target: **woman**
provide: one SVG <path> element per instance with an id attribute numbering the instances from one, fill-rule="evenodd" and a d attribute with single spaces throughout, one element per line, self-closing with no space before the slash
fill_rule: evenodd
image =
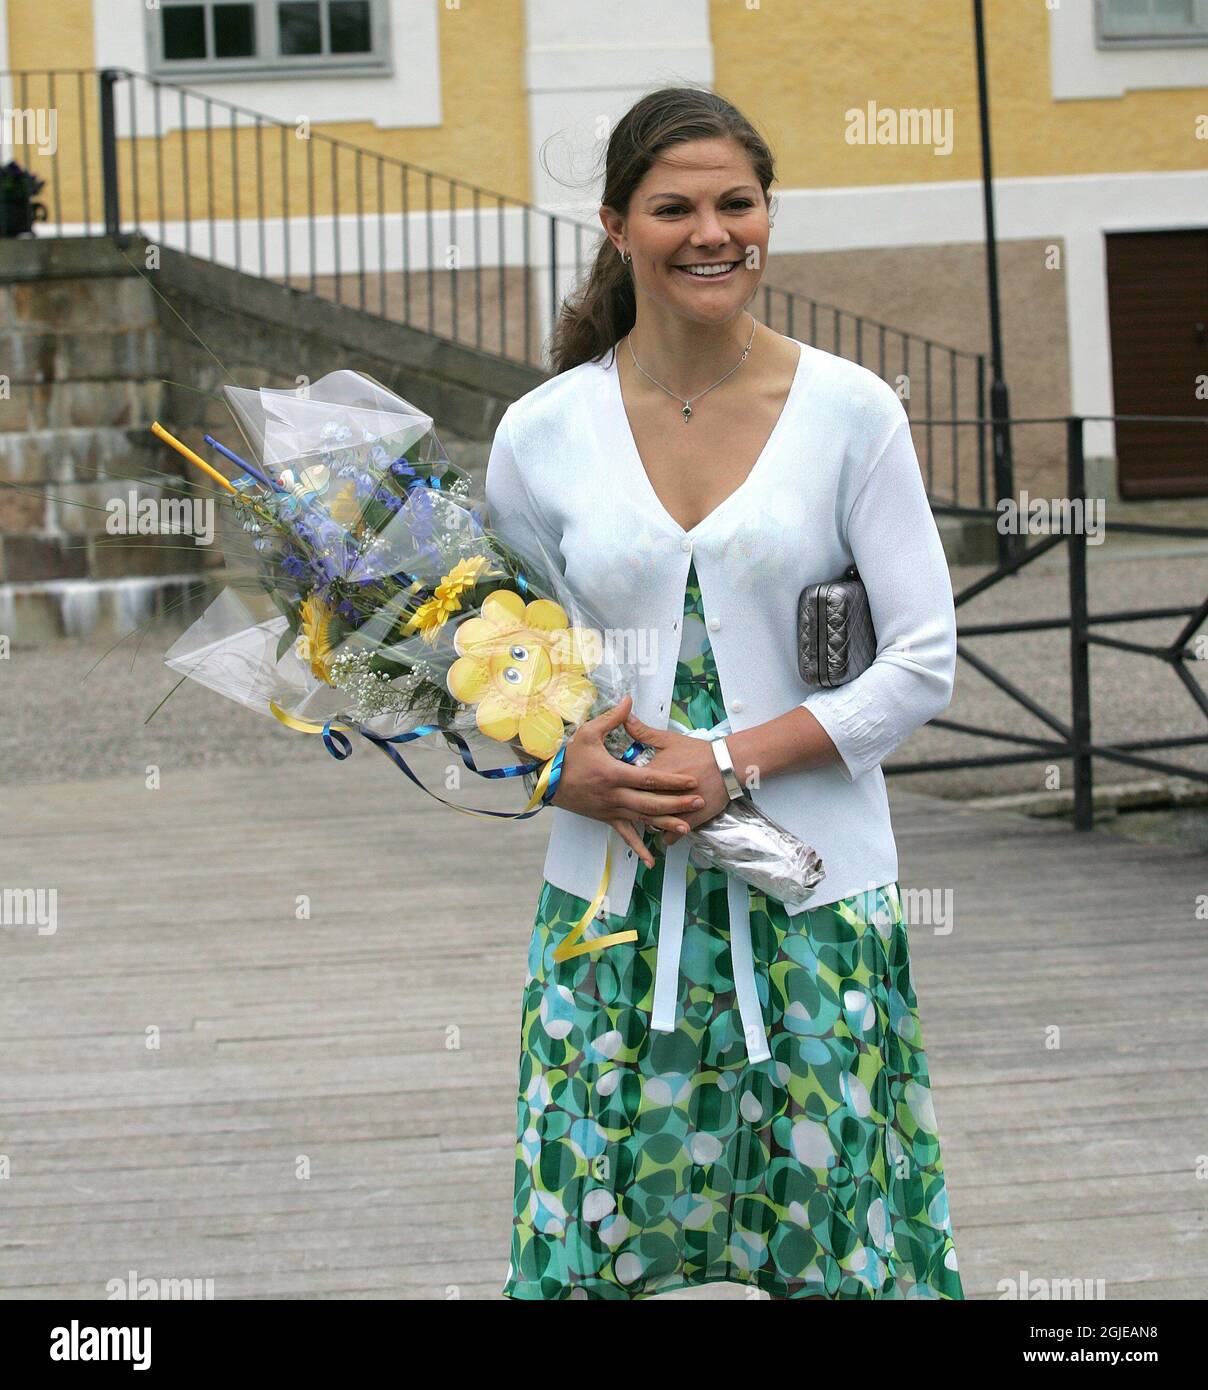
<path id="1" fill-rule="evenodd" d="M 585 289 L 564 307 L 554 340 L 554 376 L 507 408 L 488 462 L 487 495 L 496 527 L 520 551 L 550 558 L 605 626 L 636 630 L 640 668 L 634 696 L 580 727 L 566 750 L 531 943 L 522 1021 L 514 1218 L 507 1297 L 633 1299 L 714 1281 L 742 1282 L 780 1298 L 963 1298 L 896 879 L 897 860 L 880 762 L 903 738 L 949 705 L 956 658 L 951 584 L 901 402 L 889 386 L 860 366 L 769 330 L 746 311 L 766 264 L 772 155 L 738 110 L 710 91 L 672 87 L 647 94 L 619 121 L 609 141 L 601 220 L 607 233 Z M 719 735 L 748 796 L 820 853 L 826 874 L 808 902 L 792 910 L 718 870 L 697 870 L 681 837 L 722 810 L 737 787 L 714 754 Z M 796 670 L 796 599 L 804 584 L 834 577 L 854 559 L 868 590 L 879 646 L 873 665 L 842 688 L 811 689 Z M 658 750 L 641 770 L 610 755 L 602 736 L 616 727 Z M 555 962 L 554 949 L 599 904 L 585 950 Z"/>

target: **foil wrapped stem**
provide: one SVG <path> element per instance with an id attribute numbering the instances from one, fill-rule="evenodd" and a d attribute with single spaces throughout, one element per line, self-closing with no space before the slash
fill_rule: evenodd
<path id="1" fill-rule="evenodd" d="M 826 873 L 818 853 L 760 809 L 748 795 L 732 799 L 720 813 L 688 832 L 691 859 L 701 868 L 718 868 L 733 874 L 764 894 L 792 906 L 805 902 Z M 604 744 L 614 756 L 620 757 L 633 741 L 622 725 L 604 735 Z M 633 760 L 633 766 L 643 766 L 652 760 L 657 750 L 646 746 Z"/>

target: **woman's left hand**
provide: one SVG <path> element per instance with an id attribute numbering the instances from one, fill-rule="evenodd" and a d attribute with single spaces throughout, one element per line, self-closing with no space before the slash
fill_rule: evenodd
<path id="1" fill-rule="evenodd" d="M 692 829 L 708 821 L 725 809 L 730 799 L 726 786 L 707 739 L 687 735 L 674 730 L 654 729 L 631 715 L 623 724 L 631 737 L 657 750 L 655 757 L 661 771 L 693 775 L 699 780 L 697 792 L 706 804 L 699 811 L 679 813 L 677 818 Z M 665 845 L 670 846 L 682 836 L 676 832 L 665 828 L 662 832 Z"/>

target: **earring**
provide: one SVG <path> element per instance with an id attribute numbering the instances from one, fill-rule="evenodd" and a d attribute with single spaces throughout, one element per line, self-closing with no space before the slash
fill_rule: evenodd
<path id="1" fill-rule="evenodd" d="M 622 250 L 621 255 L 622 264 L 629 264 L 632 260 L 632 255 Z"/>

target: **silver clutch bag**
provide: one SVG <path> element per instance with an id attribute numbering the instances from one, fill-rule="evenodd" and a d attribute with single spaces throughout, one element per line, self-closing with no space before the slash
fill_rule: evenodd
<path id="1" fill-rule="evenodd" d="M 850 681 L 870 665 L 875 657 L 876 641 L 866 589 L 853 563 L 839 579 L 807 585 L 799 595 L 797 617 L 799 676 L 808 684 L 823 687 L 835 687 Z"/>

